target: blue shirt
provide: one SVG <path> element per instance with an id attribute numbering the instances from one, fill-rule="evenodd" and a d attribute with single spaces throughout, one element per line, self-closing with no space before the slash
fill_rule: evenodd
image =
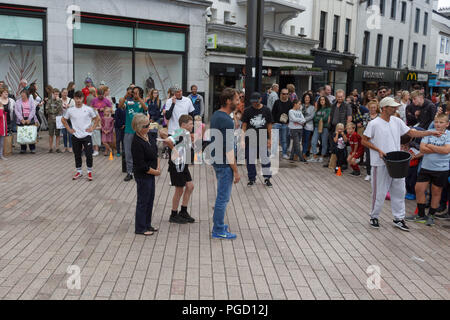
<path id="1" fill-rule="evenodd" d="M 211 133 L 211 143 L 214 143 L 215 137 L 218 133 L 213 131 L 219 130 L 223 140 L 222 141 L 223 146 L 222 147 L 223 157 L 220 159 L 215 159 L 215 150 L 212 151 L 211 154 L 213 158 L 213 166 L 220 167 L 225 167 L 229 166 L 227 158 L 226 153 L 234 149 L 234 123 L 229 114 L 218 110 L 213 115 L 211 119 L 210 125 Z M 216 148 L 220 148 L 220 146 L 215 146 Z M 216 161 L 220 163 L 215 163 Z"/>
<path id="2" fill-rule="evenodd" d="M 446 154 L 430 153 L 432 154 L 425 154 L 422 161 L 422 168 L 433 171 L 448 171 L 449 169 L 450 153 Z M 430 144 L 437 146 L 444 146 L 450 144 L 450 131 L 446 130 L 444 134 L 440 137 L 431 136 L 427 136 L 422 139 L 421 143 Z"/>

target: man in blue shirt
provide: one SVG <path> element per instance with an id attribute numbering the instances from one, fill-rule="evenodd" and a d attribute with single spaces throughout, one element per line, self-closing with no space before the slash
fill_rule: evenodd
<path id="1" fill-rule="evenodd" d="M 214 209 L 212 237 L 220 239 L 235 239 L 237 234 L 233 234 L 228 231 L 228 225 L 223 224 L 227 205 L 230 199 L 231 195 L 233 180 L 235 184 L 239 182 L 240 178 L 237 167 L 234 152 L 234 123 L 229 114 L 234 111 L 239 103 L 239 94 L 235 89 L 227 88 L 222 91 L 220 98 L 220 109 L 215 112 L 212 117 L 210 126 L 211 130 L 211 144 L 215 147 L 212 153 L 213 165 L 216 174 L 217 182 L 217 196 Z M 214 145 L 216 137 L 221 135 L 222 139 L 222 144 L 218 146 Z M 215 152 L 221 149 L 222 152 Z"/>

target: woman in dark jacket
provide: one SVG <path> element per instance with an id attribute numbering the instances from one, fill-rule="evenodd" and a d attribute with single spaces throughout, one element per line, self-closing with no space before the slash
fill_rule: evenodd
<path id="1" fill-rule="evenodd" d="M 141 234 L 146 236 L 153 235 L 158 229 L 151 226 L 151 220 L 153 207 L 153 203 L 155 195 L 155 176 L 160 176 L 160 168 L 156 143 L 156 135 L 149 135 L 149 127 L 150 123 L 147 116 L 143 114 L 136 114 L 133 119 L 132 124 L 132 129 L 136 132 L 133 138 L 131 149 L 133 161 L 133 171 L 137 186 L 137 202 L 136 209 L 135 234 Z"/>
<path id="2" fill-rule="evenodd" d="M 150 96 L 147 101 L 148 111 L 148 113 L 150 117 L 151 122 L 156 122 L 161 125 L 161 102 L 159 98 L 159 94 L 158 90 L 154 89 L 150 91 Z"/>

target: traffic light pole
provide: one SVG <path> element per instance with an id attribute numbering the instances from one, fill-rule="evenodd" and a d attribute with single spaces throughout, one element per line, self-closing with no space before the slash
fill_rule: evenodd
<path id="1" fill-rule="evenodd" d="M 262 93 L 262 70 L 263 48 L 264 16 L 264 0 L 249 0 L 247 3 L 247 45 L 246 56 L 245 79 L 245 96 L 246 106 L 249 105 L 249 100 L 252 93 L 256 91 Z"/>

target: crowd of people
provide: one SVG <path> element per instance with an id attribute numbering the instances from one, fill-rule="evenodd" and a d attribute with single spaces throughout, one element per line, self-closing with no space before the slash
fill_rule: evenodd
<path id="1" fill-rule="evenodd" d="M 224 223 L 225 210 L 231 195 L 231 185 L 240 181 L 236 160 L 239 149 L 244 151 L 249 187 L 256 185 L 256 165 L 260 160 L 265 187 L 272 187 L 271 159 L 280 144 L 282 160 L 305 163 L 320 163 L 340 174 L 351 167 L 351 176 L 361 176 L 361 164 L 366 167 L 366 181 L 371 181 L 373 194 L 370 221 L 372 227 L 379 228 L 378 217 L 385 199 L 391 200 L 395 226 L 408 231 L 405 220 L 434 224 L 434 218 L 450 220 L 450 213 L 437 214 L 446 211 L 449 189 L 450 136 L 448 132 L 450 105 L 450 93 L 433 94 L 432 100 L 426 99 L 423 88 L 415 87 L 411 93 L 405 90 L 395 92 L 385 87 L 360 93 L 355 89 L 347 97 L 344 90 L 339 89 L 334 92 L 328 84 L 315 93 L 310 90 L 298 95 L 294 85 L 290 84 L 283 88 L 274 84 L 263 93 L 252 92 L 247 106 L 244 92 L 229 88 L 224 89 L 220 97 L 220 107 L 211 117 L 210 128 L 223 132 L 223 159 L 212 161 L 218 182 L 218 190 L 214 214 L 213 238 L 232 239 L 236 237 Z M 169 222 L 182 224 L 196 222 L 187 210 L 194 187 L 188 165 L 216 138 L 206 139 L 204 119 L 205 105 L 196 85 L 191 86 L 191 92 L 186 98 L 180 86 L 172 86 L 167 93 L 167 99 L 163 102 L 157 89 L 146 91 L 132 84 L 127 88 L 124 96 L 117 101 L 110 96 L 110 90 L 105 84 L 95 87 L 91 79 L 87 78 L 83 90 L 76 91 L 73 81 L 61 90 L 46 85 L 44 98 L 39 96 L 36 83 L 29 84 L 21 80 L 20 95 L 15 100 L 4 83 L 0 83 L 0 159 L 6 160 L 2 153 L 4 137 L 21 126 L 35 125 L 49 132 L 49 153 L 61 153 L 59 138 L 63 137 L 64 152 L 74 152 L 76 171 L 72 180 L 77 180 L 83 176 L 82 155 L 86 156 L 87 178 L 93 180 L 93 159 L 103 149 L 105 157 L 113 154 L 126 160 L 126 176 L 123 181 L 135 180 L 137 185 L 136 234 L 150 235 L 159 230 L 151 222 L 155 189 L 155 177 L 161 174 L 158 152 L 158 141 L 164 145 L 164 154 L 168 157 L 171 185 L 175 188 Z M 388 174 L 382 158 L 387 152 L 401 150 L 411 152 L 410 170 L 406 179 L 391 179 Z M 417 201 L 417 214 L 406 216 L 404 198 Z M 234 130 L 232 148 L 225 137 L 227 130 Z M 28 146 L 22 144 L 20 153 L 26 153 Z M 29 144 L 30 153 L 35 153 L 35 144 Z M 427 206 L 430 212 L 425 215 Z"/>

